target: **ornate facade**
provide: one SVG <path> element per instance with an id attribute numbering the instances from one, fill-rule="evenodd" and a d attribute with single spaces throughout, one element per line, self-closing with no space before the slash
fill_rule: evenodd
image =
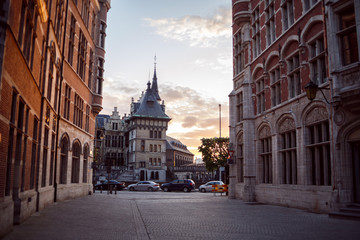
<path id="1" fill-rule="evenodd" d="M 0 2 L 0 79 L 1 83 L 0 96 L 0 216 L 0 238 L 10 230 L 14 224 L 19 224 L 35 212 L 54 202 L 81 196 L 92 193 L 92 173 L 91 168 L 95 118 L 102 108 L 102 88 L 104 65 L 106 19 L 111 0 L 6 0 Z"/>
<path id="2" fill-rule="evenodd" d="M 233 0 L 233 53 L 234 65 L 233 90 L 230 96 L 230 141 L 235 152 L 235 162 L 230 167 L 230 181 L 229 196 L 249 202 L 254 201 L 308 209 L 313 211 L 326 212 L 339 209 L 350 203 L 360 203 L 360 112 L 360 79 L 360 49 L 360 1 L 333 1 L 255 0 L 243 1 Z M 306 91 L 310 85 L 317 87 L 316 97 L 308 97 Z"/>

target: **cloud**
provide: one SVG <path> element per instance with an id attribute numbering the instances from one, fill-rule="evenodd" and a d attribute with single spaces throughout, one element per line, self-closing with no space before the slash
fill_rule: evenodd
<path id="1" fill-rule="evenodd" d="M 149 23 L 150 26 L 156 28 L 156 33 L 161 36 L 170 39 L 182 42 L 188 42 L 191 47 L 216 47 L 222 39 L 231 37 L 231 23 L 232 25 L 231 9 L 221 7 L 210 17 L 191 16 L 189 15 L 178 18 L 167 18 L 157 19 L 145 18 L 144 20 Z"/>
<path id="2" fill-rule="evenodd" d="M 222 53 L 218 54 L 218 56 L 214 58 L 207 58 L 197 59 L 193 61 L 193 65 L 194 64 L 202 68 L 211 69 L 218 71 L 224 74 L 232 74 L 232 70 L 233 66 L 232 60 L 231 49 L 230 51 L 226 53 Z"/>

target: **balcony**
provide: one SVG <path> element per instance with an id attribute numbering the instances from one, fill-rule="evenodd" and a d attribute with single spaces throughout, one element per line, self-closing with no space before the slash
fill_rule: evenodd
<path id="1" fill-rule="evenodd" d="M 247 23 L 250 23 L 251 19 L 251 14 L 249 6 L 250 1 L 239 0 L 237 1 L 233 1 L 233 22 L 239 26 L 241 26 Z"/>

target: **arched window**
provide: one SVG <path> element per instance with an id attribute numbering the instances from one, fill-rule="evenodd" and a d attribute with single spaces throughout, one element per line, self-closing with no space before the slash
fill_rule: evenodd
<path id="1" fill-rule="evenodd" d="M 151 172 L 151 176 L 150 179 L 154 179 L 154 172 Z"/>
<path id="2" fill-rule="evenodd" d="M 285 119 L 281 121 L 279 128 L 280 136 L 279 142 L 280 154 L 279 163 L 280 169 L 279 174 L 280 172 L 280 184 L 297 184 L 297 166 L 296 145 L 297 147 L 296 138 L 296 128 L 294 120 L 289 118 L 285 118 Z"/>
<path id="3" fill-rule="evenodd" d="M 84 150 L 83 168 L 83 183 L 86 183 L 87 182 L 88 168 L 88 155 L 89 157 L 88 149 L 88 145 L 85 145 Z"/>
<path id="4" fill-rule="evenodd" d="M 159 178 L 159 172 L 157 170 L 155 173 L 155 179 L 158 180 Z"/>
<path id="5" fill-rule="evenodd" d="M 80 162 L 80 156 L 81 148 L 79 142 L 78 143 L 77 141 L 73 143 L 72 156 L 72 162 L 71 179 L 71 183 L 79 183 Z"/>
<path id="6" fill-rule="evenodd" d="M 259 139 L 259 169 L 260 183 L 271 183 L 273 182 L 272 165 L 272 150 L 271 131 L 270 129 L 267 125 L 260 130 Z"/>
<path id="7" fill-rule="evenodd" d="M 61 140 L 60 147 L 61 151 L 60 158 L 60 184 L 66 184 L 67 182 L 67 170 L 68 158 L 69 142 L 67 137 L 65 137 Z"/>

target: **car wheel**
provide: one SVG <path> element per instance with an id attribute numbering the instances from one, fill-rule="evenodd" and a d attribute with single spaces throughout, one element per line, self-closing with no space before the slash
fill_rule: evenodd
<path id="1" fill-rule="evenodd" d="M 164 187 L 163 190 L 164 192 L 168 192 L 169 191 L 168 187 Z"/>
<path id="2" fill-rule="evenodd" d="M 149 192 L 153 192 L 155 190 L 151 187 L 149 187 L 148 190 Z"/>
<path id="3" fill-rule="evenodd" d="M 184 192 L 189 192 L 190 191 L 189 188 L 185 187 L 183 189 Z"/>
<path id="4" fill-rule="evenodd" d="M 131 191 L 133 191 L 136 190 L 132 187 L 131 186 L 129 190 Z"/>
<path id="5" fill-rule="evenodd" d="M 207 191 L 205 190 L 207 189 L 203 188 L 202 187 L 201 192 L 205 193 Z"/>

